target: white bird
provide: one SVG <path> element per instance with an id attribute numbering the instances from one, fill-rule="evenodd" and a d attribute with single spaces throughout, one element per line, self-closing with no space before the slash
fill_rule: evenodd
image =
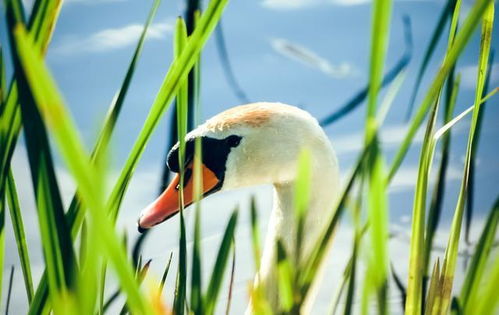
<path id="1" fill-rule="evenodd" d="M 184 202 L 186 207 L 193 202 L 192 158 L 194 153 L 194 140 L 201 137 L 202 150 L 203 196 L 219 191 L 255 185 L 270 183 L 274 185 L 274 203 L 269 222 L 260 268 L 255 281 L 264 284 L 268 302 L 274 310 L 278 308 L 278 291 L 274 269 L 276 264 L 275 247 L 277 239 L 281 239 L 289 254 L 293 255 L 296 233 L 295 229 L 294 192 L 298 157 L 301 151 L 305 149 L 311 153 L 311 171 L 310 202 L 306 213 L 303 244 L 303 257 L 307 257 L 316 241 L 323 231 L 332 214 L 339 190 L 339 177 L 338 162 L 330 141 L 315 119 L 308 113 L 293 106 L 277 103 L 262 102 L 234 107 L 215 116 L 186 135 L 186 166 L 184 185 Z M 168 219 L 179 211 L 178 184 L 179 174 L 155 201 L 142 211 L 138 222 L 139 230 L 147 229 Z M 174 172 L 179 172 L 177 143 L 171 150 L 168 157 L 168 167 Z M 308 298 L 301 312 L 307 313 L 313 301 L 313 292 Z"/>

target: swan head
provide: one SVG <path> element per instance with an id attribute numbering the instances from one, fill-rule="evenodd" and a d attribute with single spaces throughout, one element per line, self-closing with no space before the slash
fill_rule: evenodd
<path id="1" fill-rule="evenodd" d="M 327 138 L 315 119 L 308 113 L 295 107 L 278 103 L 255 103 L 232 108 L 215 116 L 187 134 L 184 173 L 184 206 L 186 207 L 192 203 L 194 198 L 193 162 L 196 140 L 201 141 L 202 153 L 202 183 L 203 197 L 219 191 L 267 183 L 278 185 L 293 182 L 296 175 L 297 160 L 300 152 L 305 148 L 315 151 L 314 155 L 317 159 L 326 158 L 332 159 L 336 162 L 332 149 Z M 179 174 L 180 169 L 178 155 L 179 147 L 178 142 L 168 153 L 167 164 L 171 171 L 177 174 L 162 194 L 152 203 L 142 211 L 137 224 L 140 232 L 166 220 L 179 212 Z"/>

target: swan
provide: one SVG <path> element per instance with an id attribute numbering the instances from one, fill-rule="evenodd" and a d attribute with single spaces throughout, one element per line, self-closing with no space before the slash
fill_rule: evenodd
<path id="1" fill-rule="evenodd" d="M 294 183 L 297 172 L 297 163 L 300 152 L 304 149 L 309 150 L 311 157 L 311 172 L 310 201 L 305 220 L 304 236 L 302 248 L 304 257 L 312 250 L 312 246 L 321 234 L 330 218 L 339 192 L 339 174 L 337 158 L 328 138 L 316 120 L 307 112 L 296 107 L 279 103 L 260 102 L 233 107 L 210 119 L 186 135 L 186 166 L 184 184 L 184 202 L 186 207 L 193 202 L 192 158 L 194 153 L 194 140 L 201 137 L 202 145 L 202 157 L 203 197 L 219 191 L 269 183 L 274 185 L 273 209 L 270 215 L 260 267 L 254 282 L 263 283 L 269 304 L 275 311 L 278 307 L 278 290 L 274 272 L 276 258 L 275 245 L 277 239 L 281 239 L 289 254 L 293 253 L 295 241 Z M 178 150 L 178 142 L 170 151 L 167 160 L 168 167 L 177 174 L 170 184 L 161 195 L 141 212 L 138 222 L 139 231 L 151 228 L 178 213 L 179 209 L 178 186 L 179 179 Z M 308 298 L 301 312 L 306 313 L 313 301 L 313 292 Z M 251 313 L 251 301 L 249 307 L 247 313 Z"/>

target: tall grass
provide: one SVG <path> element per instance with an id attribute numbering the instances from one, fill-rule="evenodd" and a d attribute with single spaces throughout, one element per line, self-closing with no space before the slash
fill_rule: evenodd
<path id="1" fill-rule="evenodd" d="M 114 226 L 130 180 L 152 134 L 172 101 L 176 101 L 176 132 L 179 142 L 180 183 L 183 183 L 185 142 L 189 116 L 199 117 L 200 108 L 194 105 L 195 113 L 188 112 L 197 101 L 199 85 L 200 53 L 220 19 L 228 0 L 211 0 L 203 14 L 197 12 L 192 32 L 188 34 L 184 19 L 178 18 L 175 29 L 174 58 L 140 131 L 110 195 L 105 195 L 107 148 L 120 114 L 141 53 L 147 31 L 159 6 L 159 0 L 155 0 L 121 85 L 112 103 L 93 150 L 87 150 L 44 58 L 62 3 L 57 0 L 36 0 L 30 19 L 26 22 L 21 0 L 4 0 L 14 75 L 8 83 L 3 73 L 4 61 L 1 53 L 0 100 L 0 262 L 3 266 L 5 219 L 5 209 L 9 209 L 31 314 L 73 314 L 106 313 L 119 295 L 126 299 L 120 313 L 151 314 L 176 313 L 215 314 L 223 286 L 232 286 L 224 281 L 231 254 L 234 262 L 238 208 L 229 217 L 207 284 L 202 281 L 201 204 L 196 202 L 192 256 L 187 250 L 186 222 L 181 208 L 178 264 L 173 304 L 166 306 L 160 299 L 172 260 L 171 255 L 165 266 L 165 272 L 152 292 L 141 287 L 151 262 L 134 261 L 123 245 L 122 234 Z M 342 190 L 326 228 L 308 256 L 302 254 L 305 219 L 310 197 L 310 152 L 303 151 L 299 159 L 295 188 L 296 242 L 292 256 L 278 240 L 276 266 L 279 294 L 278 313 L 301 313 L 323 262 L 344 214 L 350 208 L 355 227 L 351 255 L 337 293 L 332 299 L 333 314 L 340 310 L 340 301 L 344 300 L 343 312 L 348 315 L 355 311 L 355 296 L 361 296 L 360 313 L 372 313 L 372 300 L 379 314 L 391 313 L 388 298 L 391 255 L 388 250 L 389 220 L 388 188 L 413 142 L 416 133 L 425 122 L 425 135 L 420 151 L 418 174 L 414 196 L 405 314 L 448 314 L 452 305 L 457 312 L 469 313 L 475 310 L 492 314 L 499 305 L 494 291 L 499 282 L 499 260 L 492 249 L 499 220 L 499 201 L 492 208 L 477 244 L 460 291 L 453 287 L 463 217 L 468 196 L 470 171 L 477 137 L 481 105 L 499 89 L 487 90 L 486 83 L 490 70 L 489 60 L 495 4 L 490 0 L 477 0 L 458 29 L 461 1 L 448 1 L 435 28 L 419 70 L 409 108 L 416 98 L 430 58 L 434 58 L 436 43 L 446 33 L 445 24 L 449 19 L 448 45 L 439 67 L 408 125 L 408 132 L 389 165 L 377 135 L 405 79 L 410 53 L 404 56 L 402 64 L 383 78 L 391 21 L 391 1 L 373 0 L 372 8 L 369 85 L 354 102 L 349 102 L 342 112 L 326 119 L 324 125 L 342 117 L 367 97 L 364 145 Z M 460 189 L 445 255 L 431 265 L 432 245 L 439 222 L 452 127 L 471 111 L 472 116 Z M 19 207 L 15 176 L 10 169 L 12 157 L 21 129 L 24 133 L 35 195 L 45 270 L 38 284 L 34 282 L 23 220 L 26 210 Z M 454 107 L 458 101 L 460 74 L 455 75 L 455 65 L 480 23 L 482 26 L 474 106 L 453 118 Z M 76 182 L 77 190 L 68 210 L 64 209 L 59 188 L 55 179 L 54 150 L 59 154 Z M 261 250 L 257 203 L 252 199 L 250 230 L 255 267 L 259 268 Z M 272 314 L 261 283 L 249 289 L 255 313 Z M 196 200 L 201 200 L 201 143 L 197 140 L 193 162 Z M 442 157 L 438 164 L 438 177 L 430 198 L 429 178 L 435 161 L 435 150 L 441 141 Z M 119 283 L 119 291 L 109 296 L 106 290 L 107 267 L 112 269 Z M 384 100 L 378 101 L 380 89 L 389 84 Z M 440 107 L 444 108 L 441 120 L 444 125 L 438 129 L 437 122 L 442 114 Z M 196 80 L 187 80 L 191 71 L 197 73 Z M 359 268 L 365 256 L 366 270 Z M 410 35 L 405 36 L 412 50 Z M 368 250 L 362 245 L 368 241 Z M 179 195 L 183 198 L 182 184 Z"/>

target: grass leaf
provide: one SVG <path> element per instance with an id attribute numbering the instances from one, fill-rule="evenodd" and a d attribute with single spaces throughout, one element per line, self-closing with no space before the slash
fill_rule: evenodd
<path id="1" fill-rule="evenodd" d="M 13 229 L 16 241 L 20 261 L 25 285 L 28 301 L 31 302 L 34 293 L 31 267 L 24 226 L 18 198 L 17 191 L 12 171 L 9 171 L 8 177 L 7 179 L 6 194 L 9 206 Z"/>
<path id="2" fill-rule="evenodd" d="M 475 105 L 467 145 L 465 162 L 462 181 L 455 212 L 454 213 L 448 244 L 446 249 L 442 275 L 443 281 L 443 288 L 441 305 L 440 310 L 442 313 L 448 310 L 450 303 L 451 293 L 456 262 L 463 214 L 466 197 L 469 173 L 471 155 L 476 126 L 480 109 L 480 104 L 483 93 L 485 78 L 487 71 L 494 16 L 494 4 L 492 1 L 487 8 L 483 17 L 482 33 L 479 58 L 477 78 L 477 84 L 475 96 Z"/>
<path id="3" fill-rule="evenodd" d="M 173 255 L 173 252 L 171 252 L 169 256 L 169 258 L 165 267 L 165 269 L 162 276 L 159 288 L 159 292 L 162 293 L 166 280 L 170 268 Z"/>
<path id="4" fill-rule="evenodd" d="M 50 127 L 62 155 L 78 184 L 80 196 L 90 210 L 92 221 L 92 227 L 96 229 L 94 233 L 99 233 L 102 246 L 102 251 L 111 261 L 121 282 L 123 289 L 127 292 L 129 304 L 132 310 L 143 313 L 147 308 L 140 295 L 129 264 L 122 264 L 127 260 L 123 249 L 113 230 L 108 227 L 113 225 L 105 214 L 102 192 L 96 170 L 91 164 L 90 159 L 82 145 L 73 123 L 65 109 L 64 104 L 56 88 L 55 83 L 48 72 L 41 57 L 34 52 L 33 45 L 23 27 L 18 25 L 15 32 L 17 48 L 22 65 L 20 70 L 24 71 L 29 83 L 30 90 L 43 117 Z M 43 183 L 42 188 L 53 187 L 48 183 Z M 68 228 L 68 242 L 71 238 Z"/>
<path id="5" fill-rule="evenodd" d="M 215 310 L 217 298 L 219 294 L 229 255 L 231 247 L 231 244 L 234 238 L 238 214 L 238 209 L 235 209 L 230 218 L 224 233 L 221 244 L 218 251 L 214 267 L 213 268 L 209 282 L 208 288 L 204 296 L 205 314 L 213 314 Z"/>
<path id="6" fill-rule="evenodd" d="M 187 262 L 186 237 L 184 213 L 184 192 L 183 188 L 185 165 L 185 136 L 187 129 L 188 91 L 187 80 L 184 79 L 179 88 L 176 98 L 177 120 L 177 132 L 179 144 L 179 150 L 178 159 L 180 172 L 179 189 L 180 219 L 179 260 L 177 279 L 175 291 L 174 307 L 175 313 L 180 315 L 184 313 L 185 308 L 187 284 Z M 177 20 L 175 31 L 175 36 L 174 55 L 177 60 L 185 48 L 187 37 L 187 32 L 185 22 L 180 16 Z"/>
<path id="7" fill-rule="evenodd" d="M 401 164 L 407 152 L 418 129 L 435 99 L 440 92 L 441 88 L 462 51 L 471 37 L 487 7 L 493 1 L 489 0 L 478 0 L 472 7 L 461 28 L 453 40 L 452 31 L 453 28 L 451 26 L 451 34 L 449 42 L 449 48 L 442 63 L 425 95 L 410 124 L 407 132 L 394 157 L 387 177 L 387 181 L 391 181 Z M 459 14 L 458 10 L 454 15 L 453 20 Z"/>
<path id="8" fill-rule="evenodd" d="M 487 261 L 493 245 L 499 222 L 499 198 L 498 198 L 492 208 L 486 221 L 473 255 L 461 290 L 460 299 L 462 304 L 462 308 L 465 313 L 470 311 L 473 309 L 470 305 L 475 304 L 480 286 L 482 283 Z"/>

